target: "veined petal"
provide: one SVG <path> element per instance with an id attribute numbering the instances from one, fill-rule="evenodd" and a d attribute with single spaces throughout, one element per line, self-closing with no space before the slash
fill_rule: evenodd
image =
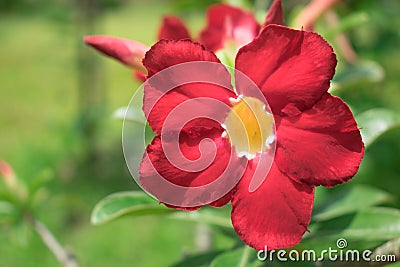
<path id="1" fill-rule="evenodd" d="M 282 116 L 292 116 L 297 115 L 302 111 L 311 107 L 315 102 L 319 100 L 328 89 L 330 85 L 330 81 L 334 75 L 336 63 L 336 57 L 331 46 L 320 36 L 315 33 L 290 29 L 286 27 L 277 25 L 269 25 L 263 29 L 259 36 L 252 42 L 240 49 L 236 58 L 236 69 L 242 72 L 255 82 L 264 94 L 274 114 Z M 246 95 L 245 88 L 237 88 L 239 94 Z"/>
<path id="2" fill-rule="evenodd" d="M 283 9 L 281 0 L 274 0 L 269 9 L 265 20 L 263 24 L 263 28 L 264 27 L 270 24 L 275 24 L 282 25 L 284 24 L 283 13 Z"/>
<path id="3" fill-rule="evenodd" d="M 215 129 L 211 130 L 204 129 L 195 134 L 189 134 L 185 132 L 180 133 L 179 150 L 169 150 L 169 145 L 168 140 L 164 141 L 160 136 L 156 136 L 147 148 L 139 169 L 140 176 L 139 181 L 143 188 L 155 196 L 162 202 L 166 202 L 165 199 L 179 200 L 179 203 L 165 203 L 171 207 L 188 210 L 187 202 L 191 203 L 193 196 L 189 193 L 186 195 L 180 195 L 182 191 L 173 192 L 160 184 L 160 178 L 179 186 L 189 188 L 205 186 L 219 179 L 230 182 L 235 178 L 229 175 L 228 179 L 221 178 L 224 174 L 229 164 L 236 167 L 234 172 L 229 174 L 234 175 L 238 172 L 237 180 L 239 180 L 245 167 L 245 161 L 235 156 L 231 157 L 233 151 L 227 139 L 221 137 L 222 130 Z M 226 192 L 222 192 L 219 198 L 215 199 L 215 191 L 211 192 L 205 188 L 203 193 L 198 196 L 203 204 L 208 204 L 219 207 L 229 202 L 231 195 L 229 191 L 235 186 L 227 184 L 224 188 L 231 188 Z M 201 170 L 189 170 L 191 164 L 184 163 L 179 167 L 176 163 L 182 164 L 181 156 L 189 160 L 195 160 L 215 156 L 213 161 L 205 168 Z M 208 138 L 214 142 L 216 150 L 201 148 L 201 143 L 204 138 Z M 189 206 L 189 210 L 199 206 L 193 207 Z M 233 159 L 233 163 L 229 161 Z M 183 191 L 185 193 L 190 191 Z"/>
<path id="4" fill-rule="evenodd" d="M 190 40 L 161 40 L 152 46 L 150 50 L 146 54 L 143 63 L 145 67 L 148 71 L 148 76 L 150 77 L 158 72 L 163 70 L 169 67 L 182 63 L 194 61 L 206 61 L 220 63 L 219 59 L 217 58 L 215 54 L 205 49 L 201 44 L 194 42 Z"/>
<path id="5" fill-rule="evenodd" d="M 206 116 L 206 115 L 215 119 L 223 117 L 226 110 L 223 105 L 230 106 L 230 98 L 235 96 L 232 86 L 230 82 L 231 78 L 229 73 L 213 53 L 204 49 L 201 45 L 188 40 L 175 41 L 169 40 L 162 40 L 153 46 L 148 52 L 143 62 L 148 70 L 150 80 L 145 84 L 143 110 L 150 125 L 155 132 L 160 134 L 166 119 L 174 109 L 187 101 L 192 103 L 191 107 L 183 113 L 193 112 L 193 119 Z M 210 104 L 213 100 L 221 102 L 220 107 L 212 108 Z M 152 80 L 153 75 L 165 69 L 169 74 L 162 74 L 158 75 Z M 210 66 L 201 65 L 201 62 L 208 62 L 215 63 Z M 169 129 L 175 123 L 170 119 Z M 180 119 L 184 114 L 181 113 L 176 119 Z M 169 87 L 172 88 L 167 91 L 162 88 Z M 180 64 L 189 62 L 195 64 L 188 64 L 182 65 Z M 197 122 L 202 122 L 200 118 Z M 203 123 L 198 123 L 199 127 Z M 208 124 L 203 127 L 214 124 Z"/>
<path id="6" fill-rule="evenodd" d="M 123 64 L 135 69 L 143 71 L 145 70 L 142 61 L 148 48 L 147 46 L 138 42 L 120 38 L 110 36 L 98 35 L 84 37 L 85 43 L 91 46 L 100 52 L 119 61 Z"/>
<path id="7" fill-rule="evenodd" d="M 258 33 L 260 26 L 250 12 L 247 12 L 242 9 L 223 4 L 218 4 L 209 8 L 207 12 L 207 24 L 204 30 L 201 32 L 200 37 L 201 42 L 206 46 L 206 48 L 212 51 L 216 51 L 223 48 L 231 42 L 233 42 L 237 48 L 241 47 L 251 42 Z"/>
<path id="8" fill-rule="evenodd" d="M 224 206 L 230 202 L 232 197 L 232 191 L 234 190 L 231 190 L 224 196 L 219 199 L 208 204 L 210 206 L 217 208 L 223 207 Z M 189 207 L 182 207 L 178 206 L 170 205 L 164 203 L 167 207 L 179 210 L 187 211 L 192 212 L 190 211 L 195 211 L 201 208 L 203 206 Z"/>
<path id="9" fill-rule="evenodd" d="M 312 108 L 295 117 L 289 118 L 282 118 L 277 131 L 277 147 L 275 160 L 280 170 L 295 181 L 317 186 L 317 185 L 332 186 L 345 182 L 352 178 L 357 172 L 364 153 L 364 148 L 359 130 L 352 114 L 348 106 L 339 98 L 332 96 L 328 93 L 325 93 L 321 100 L 316 103 Z"/>
<path id="10" fill-rule="evenodd" d="M 236 232 L 245 243 L 258 250 L 262 250 L 266 246 L 268 250 L 284 248 L 290 247 L 300 242 L 303 235 L 310 221 L 314 195 L 314 191 L 312 186 L 301 184 L 294 182 L 280 171 L 274 163 L 269 173 L 261 186 L 255 191 L 249 193 L 249 186 L 259 158 L 255 158 L 248 166 L 245 174 L 242 178 L 233 194 L 232 203 L 232 212 L 231 216 L 233 225 Z"/>

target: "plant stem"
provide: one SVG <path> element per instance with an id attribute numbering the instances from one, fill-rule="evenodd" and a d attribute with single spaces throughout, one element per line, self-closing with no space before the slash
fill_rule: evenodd
<path id="1" fill-rule="evenodd" d="M 63 248 L 62 246 L 57 240 L 47 227 L 42 223 L 40 221 L 34 220 L 33 222 L 33 226 L 34 230 L 38 233 L 42 240 L 48 248 L 54 255 L 57 259 L 60 264 L 65 267 L 77 267 L 79 266 L 74 255 L 70 252 Z"/>
<path id="2" fill-rule="evenodd" d="M 245 245 L 242 256 L 238 265 L 238 267 L 245 267 L 248 261 L 252 248 L 246 245 Z"/>

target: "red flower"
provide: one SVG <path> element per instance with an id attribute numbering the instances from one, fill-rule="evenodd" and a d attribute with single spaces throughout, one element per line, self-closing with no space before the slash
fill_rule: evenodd
<path id="1" fill-rule="evenodd" d="M 252 41 L 258 34 L 260 30 L 260 26 L 256 21 L 252 14 L 241 9 L 224 4 L 217 4 L 209 8 L 207 12 L 207 24 L 200 34 L 199 40 L 208 50 L 215 51 L 226 48 L 230 49 L 234 48 L 234 54 L 242 46 Z M 123 64 L 133 69 L 134 76 L 140 80 L 145 80 L 145 70 L 141 62 L 148 48 L 147 46 L 138 42 L 110 36 L 100 35 L 94 35 L 83 38 L 86 43 L 102 53 L 117 60 Z M 159 32 L 158 40 L 166 39 L 170 40 L 193 39 L 184 23 L 178 17 L 172 16 L 164 16 Z M 268 13 L 263 26 L 270 24 L 283 24 L 282 13 L 282 6 L 280 0 L 274 0 Z"/>
<path id="2" fill-rule="evenodd" d="M 327 91 L 335 71 L 336 57 L 330 45 L 320 36 L 312 32 L 300 31 L 277 25 L 267 25 L 254 40 L 240 49 L 236 56 L 235 68 L 249 77 L 261 91 L 271 108 L 276 127 L 276 153 L 271 169 L 259 188 L 254 191 L 248 189 L 258 164 L 263 164 L 266 147 L 264 138 L 271 135 L 272 119 L 263 109 L 262 102 L 250 95 L 248 89 L 236 79 L 235 92 L 232 86 L 220 86 L 204 83 L 190 83 L 175 88 L 160 97 L 152 108 L 151 104 L 161 94 L 155 86 L 145 86 L 144 104 L 143 109 L 150 125 L 157 135 L 147 149 L 140 167 L 140 182 L 143 187 L 160 199 L 158 195 L 159 189 L 153 178 L 158 174 L 167 180 L 181 186 L 196 187 L 210 183 L 219 177 L 232 159 L 238 170 L 245 168 L 244 172 L 235 188 L 221 198 L 209 204 L 218 207 L 232 201 L 232 223 L 236 232 L 247 244 L 256 249 L 275 249 L 289 247 L 299 243 L 310 222 L 315 186 L 323 185 L 329 187 L 346 182 L 354 176 L 358 169 L 364 152 L 364 148 L 358 128 L 349 107 L 339 98 L 330 95 Z M 209 150 L 202 148 L 201 141 L 206 138 L 213 140 L 215 147 L 215 160 L 204 170 L 192 172 L 178 168 L 171 162 L 179 151 L 173 150 L 172 158 L 167 156 L 165 152 L 168 147 L 168 133 L 176 129 L 171 128 L 165 129 L 168 116 L 177 107 L 186 101 L 201 98 L 214 99 L 229 106 L 227 113 L 216 111 L 212 107 L 204 106 L 207 114 L 216 114 L 226 121 L 222 124 L 207 118 L 192 120 L 179 130 L 179 149 L 186 158 L 194 161 L 203 151 L 206 157 Z M 181 63 L 198 61 L 219 62 L 215 54 L 197 43 L 187 40 L 161 40 L 148 51 L 143 61 L 149 78 L 170 67 Z M 234 112 L 241 121 L 245 134 L 251 134 L 249 138 L 242 136 L 237 123 L 230 117 Z M 209 75 L 217 76 L 227 84 L 231 81 L 227 70 Z M 173 206 L 179 209 L 194 210 L 201 207 Z M 227 137 L 223 131 L 230 131 Z M 262 119 L 260 124 L 255 118 Z M 247 146 L 241 141 L 248 141 Z M 164 137 L 166 145 L 161 141 Z"/>

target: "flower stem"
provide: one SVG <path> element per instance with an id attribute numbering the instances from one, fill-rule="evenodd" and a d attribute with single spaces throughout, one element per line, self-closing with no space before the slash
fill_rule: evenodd
<path id="1" fill-rule="evenodd" d="M 33 226 L 34 230 L 38 233 L 42 240 L 48 248 L 54 255 L 57 259 L 60 264 L 65 267 L 77 267 L 79 266 L 74 255 L 70 252 L 63 248 L 62 246 L 57 240 L 47 227 L 42 223 L 40 221 L 34 220 L 33 222 Z"/>
<path id="2" fill-rule="evenodd" d="M 237 267 L 245 267 L 248 261 L 252 248 L 246 245 L 245 246 L 243 250 L 243 253 L 239 263 L 238 263 Z"/>

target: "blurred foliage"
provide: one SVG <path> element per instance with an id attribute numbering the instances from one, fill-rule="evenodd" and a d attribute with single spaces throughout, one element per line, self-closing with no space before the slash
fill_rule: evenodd
<path id="1" fill-rule="evenodd" d="M 55 0 L 57 1 L 51 0 L 0 0 L 0 12 L 4 12 L 28 10 L 37 9 L 35 10 L 46 8 L 55 7 L 61 9 L 64 7 L 70 7 L 72 1 L 66 0 Z M 118 7 L 128 2 L 128 0 L 95 0 L 99 6 L 103 9 L 113 8 Z M 81 1 L 79 0 L 73 0 L 76 1 Z"/>
<path id="2" fill-rule="evenodd" d="M 207 8 L 209 6 L 216 3 L 221 2 L 218 0 L 205 0 L 201 1 L 193 0 L 171 0 L 172 8 L 178 12 L 182 12 L 182 13 L 190 11 L 197 11 L 204 12 Z"/>

